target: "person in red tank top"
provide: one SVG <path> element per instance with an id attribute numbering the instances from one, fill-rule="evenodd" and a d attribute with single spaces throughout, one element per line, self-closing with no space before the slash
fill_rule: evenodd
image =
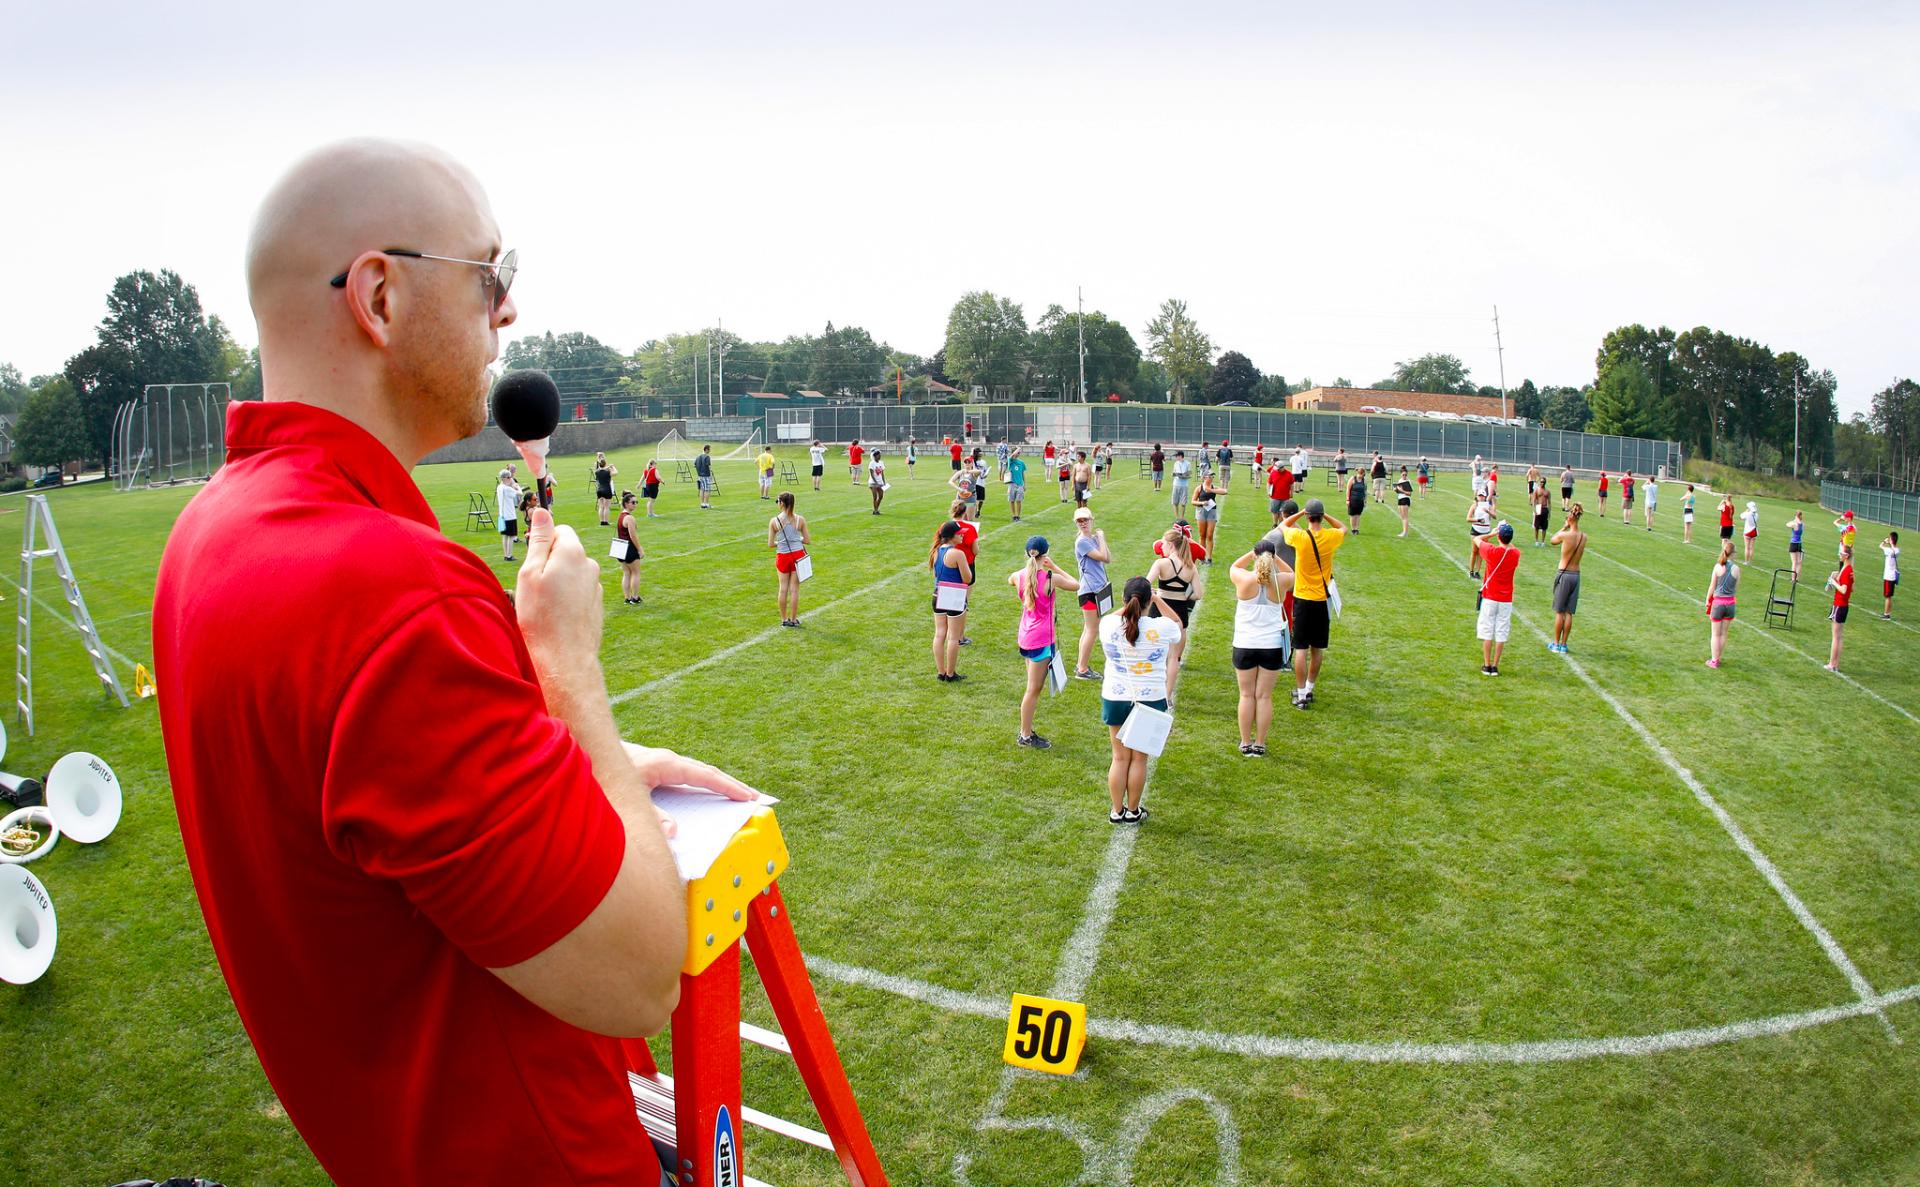
<path id="1" fill-rule="evenodd" d="M 1827 583 L 1833 594 L 1830 658 L 1824 666 L 1827 670 L 1838 673 L 1842 646 L 1843 627 L 1847 620 L 1855 579 L 1852 547 L 1843 548 L 1841 556 L 1841 568 L 1830 577 Z"/>

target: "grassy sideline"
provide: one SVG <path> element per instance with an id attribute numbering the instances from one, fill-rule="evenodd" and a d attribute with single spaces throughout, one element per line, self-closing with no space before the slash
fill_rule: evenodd
<path id="1" fill-rule="evenodd" d="M 1313 711 L 1278 710 L 1267 760 L 1237 753 L 1225 562 L 1210 572 L 1168 751 L 1085 998 L 1094 1019 L 1185 1028 L 1190 1035 L 1445 1044 L 1595 1039 L 1709 1028 L 1854 1003 L 1849 981 L 1671 768 L 1518 622 L 1498 681 L 1481 677 L 1465 557 L 1463 476 L 1451 474 L 1414 511 L 1417 534 L 1399 540 L 1392 508 L 1373 505 L 1336 564 L 1347 601 Z M 704 513 L 667 468 L 665 519 L 643 522 L 645 607 L 623 607 L 580 457 L 557 459 L 558 513 L 602 560 L 608 601 L 605 664 L 628 736 L 710 758 L 775 795 L 795 861 L 783 887 L 809 954 L 989 1000 L 1049 988 L 1109 848 L 1097 686 L 1077 683 L 1039 707 L 1045 754 L 1013 747 L 1020 678 L 1008 573 L 1030 531 L 1065 551 L 1073 532 L 1052 485 L 1031 484 L 1025 523 L 1008 526 L 1002 487 L 991 487 L 964 685 L 932 679 L 924 549 L 944 510 L 945 459 L 925 458 L 912 482 L 893 454 L 894 488 L 879 519 L 836 456 L 822 492 L 798 491 L 817 540 L 806 631 L 778 631 L 763 504 L 743 460 L 723 463 L 718 510 Z M 893 1182 L 996 1185 L 1075 1183 L 1088 1142 L 1094 1181 L 1260 1184 L 1902 1183 L 1920 1180 L 1920 1006 L 1910 1000 L 1871 1016 L 1657 1054 L 1539 1062 L 1411 1062 L 1232 1054 L 1206 1046 L 1095 1038 L 1076 1080 L 1015 1079 L 998 1129 L 985 1129 L 1004 1022 L 817 975 L 822 1001 Z M 1911 770 L 1920 733 L 1920 613 L 1909 591 L 1878 621 L 1881 526 L 1863 526 L 1843 680 L 1822 671 L 1832 516 L 1808 504 L 1807 585 L 1791 632 L 1759 624 L 1768 568 L 1786 563 L 1787 502 L 1763 498 L 1762 560 L 1746 580 L 1725 668 L 1707 671 L 1702 595 L 1718 534 L 1705 497 L 1693 546 L 1680 543 L 1679 485 L 1666 483 L 1656 532 L 1596 522 L 1571 657 L 1713 795 L 1879 994 L 1920 983 L 1920 804 Z M 52 971 L 32 987 L 0 987 L 0 1028 L 16 1099 L 0 1116 L 0 1183 L 93 1183 L 194 1173 L 246 1185 L 326 1182 L 274 1099 L 224 990 L 182 856 L 152 702 L 103 707 L 75 637 L 42 609 L 35 625 L 39 736 L 15 730 L 5 768 L 39 774 L 66 749 L 93 749 L 112 761 L 130 796 L 119 831 L 101 846 L 62 845 L 33 867 L 55 897 L 62 939 Z M 146 610 L 166 533 L 195 488 L 121 495 L 97 486 L 56 492 L 50 501 L 105 642 L 132 661 L 149 657 Z M 1141 572 L 1171 509 L 1128 464 L 1093 504 L 1117 551 L 1115 578 Z M 491 492 L 492 464 L 426 467 L 415 474 L 445 529 L 514 580 L 494 535 L 464 531 L 467 491 Z M 785 1185 L 840 1182 L 830 1159 L 751 1130 L 746 1171 Z M 748 1103 L 811 1123 L 798 1078 L 773 1055 L 748 1053 Z M 1268 523 L 1240 468 L 1220 528 L 1229 559 Z M 1524 550 L 1519 613 L 1549 624 L 1550 553 Z M 615 453 L 623 485 L 638 482 L 645 452 Z M 0 497 L 0 532 L 18 531 L 24 503 Z M 749 985 L 749 1017 L 769 1018 Z"/>

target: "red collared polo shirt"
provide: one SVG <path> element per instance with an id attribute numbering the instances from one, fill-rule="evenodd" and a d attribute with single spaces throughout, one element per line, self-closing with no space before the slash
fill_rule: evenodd
<path id="1" fill-rule="evenodd" d="M 568 1025 L 532 1004 L 487 970 L 528 960 L 571 931 L 604 899 L 624 856 L 624 828 L 566 727 L 548 713 L 511 606 L 485 563 L 444 535 L 411 476 L 376 438 L 335 413 L 293 402 L 240 402 L 228 408 L 228 464 L 186 507 L 170 536 L 158 576 L 153 627 L 163 733 L 184 846 L 211 939 L 240 1016 L 279 1099 L 328 1174 L 340 1184 L 655 1183 L 660 1167 L 634 1114 L 618 1042 Z"/>

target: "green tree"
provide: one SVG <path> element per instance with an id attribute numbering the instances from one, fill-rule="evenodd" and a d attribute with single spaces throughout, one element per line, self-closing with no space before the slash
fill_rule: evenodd
<path id="1" fill-rule="evenodd" d="M 1281 375 L 1263 375 L 1247 398 L 1257 407 L 1282 408 L 1286 407 L 1291 390 L 1285 377 Z"/>
<path id="2" fill-rule="evenodd" d="M 959 386 L 978 385 L 989 389 L 1014 386 L 1024 377 L 1029 344 L 1027 326 L 1021 305 L 983 290 L 965 293 L 950 310 L 944 343 L 944 364 Z"/>
<path id="3" fill-rule="evenodd" d="M 1541 395 L 1542 404 L 1541 421 L 1546 427 L 1566 431 L 1584 431 L 1590 418 L 1588 398 L 1591 388 L 1567 386 L 1550 386 L 1543 389 Z"/>
<path id="4" fill-rule="evenodd" d="M 1029 357 L 1035 378 L 1070 401 L 1079 397 L 1081 363 L 1079 353 L 1084 334 L 1087 399 L 1100 400 L 1110 393 L 1129 395 L 1140 364 L 1140 351 L 1129 330 L 1100 311 L 1077 313 L 1052 304 L 1035 324 L 1029 339 Z"/>
<path id="5" fill-rule="evenodd" d="M 1896 484 L 1911 488 L 1920 478 L 1920 385 L 1910 379 L 1900 379 L 1873 395 L 1871 405 L 1871 424 L 1882 440 L 1883 456 Z"/>
<path id="6" fill-rule="evenodd" d="M 196 290 L 173 271 L 133 272 L 117 278 L 107 297 L 107 314 L 99 325 L 97 343 L 67 361 L 64 374 L 76 392 L 86 426 L 90 457 L 109 457 L 112 419 L 121 404 L 138 397 L 149 383 L 195 383 L 224 381 L 219 330 L 203 315 Z"/>
<path id="7" fill-rule="evenodd" d="M 617 351 L 584 332 L 570 332 L 557 335 L 550 332 L 544 335 L 524 337 L 510 342 L 502 355 L 504 370 L 537 369 L 547 371 L 560 391 L 563 405 L 612 395 L 627 369 L 627 360 Z"/>
<path id="8" fill-rule="evenodd" d="M 23 408 L 26 400 L 32 389 L 26 381 L 17 367 L 9 363 L 0 363 L 0 412 L 17 413 Z"/>
<path id="9" fill-rule="evenodd" d="M 72 384 L 64 378 L 57 378 L 31 393 L 27 398 L 14 427 L 16 461 L 49 468 L 88 457 L 89 442 L 79 402 Z"/>
<path id="10" fill-rule="evenodd" d="M 1164 367 L 1149 358 L 1139 365 L 1132 384 L 1134 399 L 1151 403 L 1166 403 L 1170 401 L 1170 393 L 1173 387 L 1173 380 Z"/>
<path id="11" fill-rule="evenodd" d="M 1469 380 L 1469 370 L 1457 356 L 1441 353 L 1431 353 L 1397 364 L 1393 380 L 1396 390 L 1441 393 L 1470 393 L 1474 390 Z"/>
<path id="12" fill-rule="evenodd" d="M 1845 472 L 1853 481 L 1860 482 L 1882 473 L 1886 468 L 1885 440 L 1864 415 L 1857 413 L 1850 420 L 1837 426 L 1832 445 L 1832 465 Z"/>
<path id="13" fill-rule="evenodd" d="M 1637 358 L 1627 357 L 1619 360 L 1598 380 L 1589 399 L 1591 417 L 1586 432 L 1637 437 L 1649 435 L 1654 414 L 1653 409 L 1657 396 L 1652 379 L 1643 363 Z"/>
<path id="14" fill-rule="evenodd" d="M 890 347 L 876 342 L 865 328 L 853 326 L 836 329 L 830 321 L 821 335 L 813 341 L 806 381 L 807 388 L 827 393 L 860 393 L 880 380 L 883 370 L 889 370 L 887 363 Z"/>
<path id="15" fill-rule="evenodd" d="M 1170 297 L 1161 305 L 1158 315 L 1148 324 L 1149 355 L 1162 366 L 1170 379 L 1176 402 L 1184 402 L 1190 392 L 1203 382 L 1212 364 L 1214 349 L 1210 340 L 1191 317 L 1184 301 Z"/>
<path id="16" fill-rule="evenodd" d="M 1260 373 L 1242 352 L 1228 351 L 1222 354 L 1205 381 L 1204 393 L 1207 403 L 1218 404 L 1237 400 L 1251 402 L 1250 398 L 1261 379 Z"/>
<path id="17" fill-rule="evenodd" d="M 1510 392 L 1513 415 L 1537 422 L 1541 421 L 1544 410 L 1544 401 L 1539 391 L 1531 379 L 1525 379 L 1520 386 Z"/>

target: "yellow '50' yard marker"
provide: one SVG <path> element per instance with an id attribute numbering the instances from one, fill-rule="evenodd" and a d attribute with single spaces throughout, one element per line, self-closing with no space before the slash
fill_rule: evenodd
<path id="1" fill-rule="evenodd" d="M 1083 1004 L 1017 994 L 1012 997 L 1002 1061 L 1009 1065 L 1052 1074 L 1069 1075 L 1074 1072 L 1086 1042 L 1086 1009 Z"/>

